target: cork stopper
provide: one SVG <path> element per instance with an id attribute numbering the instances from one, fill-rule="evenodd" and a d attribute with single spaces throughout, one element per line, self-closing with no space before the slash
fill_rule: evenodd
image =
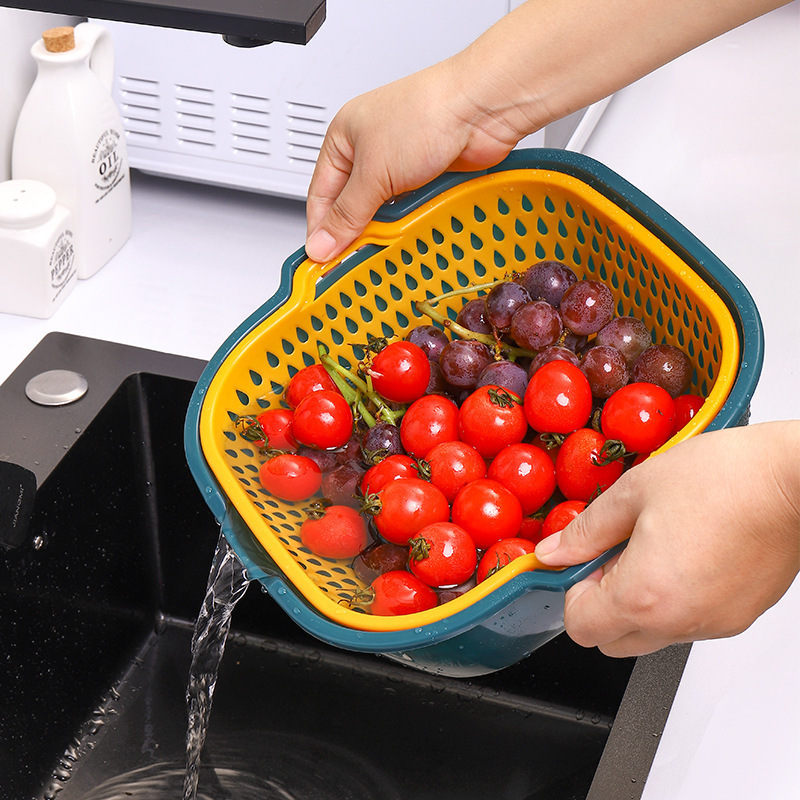
<path id="1" fill-rule="evenodd" d="M 63 26 L 50 29 L 43 32 L 42 37 L 46 51 L 53 53 L 58 53 L 67 52 L 75 48 L 74 27 Z"/>

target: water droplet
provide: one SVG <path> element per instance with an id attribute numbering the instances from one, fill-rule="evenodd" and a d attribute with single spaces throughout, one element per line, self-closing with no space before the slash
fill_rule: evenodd
<path id="1" fill-rule="evenodd" d="M 576 713 L 576 718 L 577 720 L 581 720 L 585 717 L 585 712 L 582 710 L 578 710 Z"/>

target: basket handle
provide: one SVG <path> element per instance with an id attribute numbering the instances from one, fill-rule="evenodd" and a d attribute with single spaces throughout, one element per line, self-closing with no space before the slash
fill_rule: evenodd
<path id="1" fill-rule="evenodd" d="M 570 588 L 593 573 L 597 569 L 609 561 L 623 550 L 627 544 L 627 539 L 609 549 L 593 559 L 582 564 L 578 565 L 570 570 L 567 580 L 566 589 Z"/>

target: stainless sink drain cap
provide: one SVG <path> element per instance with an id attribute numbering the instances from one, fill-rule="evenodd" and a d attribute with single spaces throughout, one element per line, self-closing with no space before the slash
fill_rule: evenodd
<path id="1" fill-rule="evenodd" d="M 30 379 L 27 384 L 25 390 L 26 396 L 32 401 L 40 405 L 51 406 L 65 405 L 78 400 L 85 394 L 88 388 L 88 383 L 84 376 L 74 371 L 57 369 L 43 372 Z"/>

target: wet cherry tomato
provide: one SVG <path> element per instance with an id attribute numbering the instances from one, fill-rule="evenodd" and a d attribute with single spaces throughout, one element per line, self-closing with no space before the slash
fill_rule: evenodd
<path id="1" fill-rule="evenodd" d="M 543 537 L 542 533 L 544 516 L 542 515 L 525 516 L 522 521 L 519 534 L 519 538 L 524 538 L 529 540 L 535 544 L 539 542 Z"/>
<path id="2" fill-rule="evenodd" d="M 692 394 L 683 394 L 675 398 L 675 418 L 673 430 L 673 435 L 683 428 L 690 422 L 700 409 L 704 403 L 704 399 L 700 396 Z"/>
<path id="3" fill-rule="evenodd" d="M 310 458 L 292 453 L 284 453 L 271 458 L 262 464 L 259 470 L 259 478 L 263 488 L 280 499 L 292 501 L 303 500 L 310 497 L 320 489 L 322 482 L 322 474 L 318 465 Z"/>
<path id="4" fill-rule="evenodd" d="M 426 395 L 413 402 L 403 415 L 400 427 L 401 440 L 403 447 L 408 454 L 416 458 L 424 458 L 435 444 L 459 439 L 458 427 L 459 411 L 458 406 L 451 400 L 441 395 Z"/>
<path id="5" fill-rule="evenodd" d="M 371 613 L 375 615 L 388 616 L 413 613 L 427 610 L 434 607 L 438 604 L 438 597 L 435 591 L 408 570 L 393 570 L 378 576 L 371 584 L 372 593 L 372 600 L 370 606 Z"/>
<path id="6" fill-rule="evenodd" d="M 539 510 L 551 496 L 556 487 L 556 471 L 551 457 L 543 450 L 532 444 L 516 443 L 509 445 L 499 452 L 490 464 L 487 476 L 503 485 L 515 495 L 521 504 L 523 514 L 528 515 Z"/>
<path id="7" fill-rule="evenodd" d="M 400 403 L 410 403 L 419 398 L 426 392 L 430 378 L 430 362 L 424 351 L 418 345 L 402 340 L 391 343 L 374 355 L 368 368 L 373 387 L 380 395 L 390 401 Z"/>
<path id="8" fill-rule="evenodd" d="M 259 447 L 267 446 L 274 449 L 283 450 L 295 450 L 298 446 L 292 432 L 294 413 L 287 409 L 277 408 L 266 410 L 257 416 L 257 421 L 267 438 L 256 443 Z"/>
<path id="9" fill-rule="evenodd" d="M 545 538 L 557 532 L 562 530 L 585 509 L 588 503 L 581 500 L 566 500 L 557 504 L 549 511 L 544 520 L 542 526 L 541 539 Z"/>
<path id="10" fill-rule="evenodd" d="M 472 392 L 461 404 L 459 415 L 459 438 L 475 447 L 485 458 L 492 458 L 506 445 L 522 441 L 528 430 L 528 425 L 522 405 L 522 400 L 514 393 L 495 385 L 485 385 Z"/>
<path id="11" fill-rule="evenodd" d="M 556 463 L 556 477 L 559 489 L 566 499 L 588 501 L 611 485 L 621 476 L 624 469 L 622 458 L 625 454 L 625 450 L 621 443 L 607 440 L 605 436 L 592 428 L 582 428 L 569 435 L 560 447 Z"/>
<path id="12" fill-rule="evenodd" d="M 428 466 L 431 482 L 440 489 L 451 504 L 460 489 L 473 480 L 486 476 L 486 462 L 479 452 L 472 446 L 462 441 L 451 441 L 437 444 L 428 452 L 425 462 Z"/>
<path id="13" fill-rule="evenodd" d="M 567 361 L 556 360 L 544 364 L 531 377 L 526 390 L 524 401 L 524 411 L 531 428 L 541 433 L 570 433 L 586 424 L 591 414 L 593 401 L 589 381 L 579 367 Z"/>
<path id="14" fill-rule="evenodd" d="M 340 392 L 322 364 L 313 364 L 300 370 L 291 378 L 284 394 L 284 398 L 290 407 L 295 408 L 304 397 L 314 392 L 324 390 Z"/>
<path id="15" fill-rule="evenodd" d="M 389 481 L 401 478 L 419 478 L 419 467 L 417 461 L 405 454 L 393 454 L 383 459 L 367 470 L 361 481 L 361 487 L 362 495 L 379 492 Z"/>
<path id="16" fill-rule="evenodd" d="M 604 404 L 601 416 L 601 428 L 608 438 L 621 440 L 628 452 L 652 452 L 661 446 L 671 437 L 674 426 L 675 414 L 675 402 L 666 390 L 652 383 L 638 382 L 626 385 L 611 395 Z"/>
<path id="17" fill-rule="evenodd" d="M 496 481 L 483 477 L 468 484 L 457 495 L 452 506 L 452 521 L 463 528 L 468 532 L 479 549 L 485 549 L 498 540 L 517 536 L 522 520 L 522 509 L 518 499 L 507 489 Z"/>
<path id="18" fill-rule="evenodd" d="M 437 522 L 422 528 L 409 543 L 409 569 L 418 577 L 432 587 L 442 588 L 456 586 L 467 581 L 474 572 L 477 565 L 477 550 L 471 537 L 462 527 L 450 522 Z"/>
<path id="19" fill-rule="evenodd" d="M 362 516 L 352 506 L 334 505 L 326 508 L 318 514 L 310 515 L 302 524 L 300 530 L 301 541 L 311 552 L 321 557 L 339 559 L 355 557 L 368 546 L 369 536 L 366 524 Z"/>
<path id="20" fill-rule="evenodd" d="M 404 478 L 388 482 L 378 494 L 376 503 L 371 496 L 367 498 L 366 507 L 367 512 L 373 514 L 376 527 L 383 538 L 395 544 L 405 545 L 424 527 L 435 522 L 448 521 L 450 514 L 450 507 L 443 493 L 433 484 L 418 478 Z"/>
<path id="21" fill-rule="evenodd" d="M 483 555 L 477 568 L 476 577 L 478 584 L 520 556 L 533 553 L 535 549 L 535 543 L 525 538 L 515 537 L 501 540 L 490 546 Z"/>
<path id="22" fill-rule="evenodd" d="M 292 430 L 295 439 L 302 444 L 325 450 L 341 447 L 349 441 L 353 432 L 354 421 L 352 411 L 346 400 L 338 391 L 320 390 L 310 394 L 301 400 L 295 409 Z"/>

